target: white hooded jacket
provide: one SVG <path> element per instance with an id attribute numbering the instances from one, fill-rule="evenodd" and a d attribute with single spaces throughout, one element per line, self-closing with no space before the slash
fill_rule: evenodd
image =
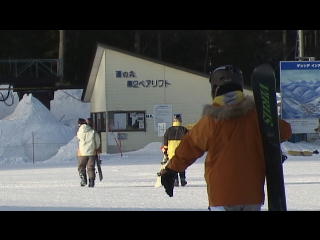
<path id="1" fill-rule="evenodd" d="M 85 124 L 82 124 L 79 128 L 78 132 L 77 133 L 77 137 L 79 141 L 79 145 L 78 156 L 92 156 L 96 155 L 96 151 L 100 146 L 100 138 L 97 132 L 89 126 Z"/>

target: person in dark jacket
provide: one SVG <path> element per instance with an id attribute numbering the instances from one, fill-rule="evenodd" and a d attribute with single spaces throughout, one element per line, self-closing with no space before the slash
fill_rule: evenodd
<path id="1" fill-rule="evenodd" d="M 182 125 L 182 118 L 180 114 L 176 114 L 174 117 L 173 121 L 173 125 L 167 129 L 164 135 L 163 149 L 164 155 L 168 157 L 169 161 L 172 159 L 175 154 L 175 150 L 179 145 L 184 135 L 189 131 L 183 126 Z M 174 184 L 175 186 L 179 186 L 179 176 L 180 178 L 180 182 L 181 186 L 185 186 L 187 184 L 186 177 L 186 172 L 184 171 L 179 171 L 175 176 L 175 180 Z"/>

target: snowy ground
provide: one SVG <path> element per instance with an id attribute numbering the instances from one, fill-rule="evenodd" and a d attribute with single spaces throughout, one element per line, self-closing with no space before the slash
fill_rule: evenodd
<path id="1" fill-rule="evenodd" d="M 160 143 L 154 143 L 139 151 L 127 153 L 122 157 L 118 154 L 108 155 L 102 155 L 104 178 L 102 182 L 97 181 L 95 188 L 80 187 L 76 167 L 76 160 L 63 163 L 38 163 L 3 167 L 0 171 L 1 194 L 0 201 L 0 211 L 15 211 L 19 210 L 26 211 L 50 210 L 69 211 L 158 211 L 207 211 L 207 202 L 206 187 L 203 177 L 203 158 L 199 160 L 187 170 L 188 186 L 175 188 L 173 198 L 169 198 L 165 193 L 163 188 L 153 188 L 156 179 L 155 174 L 158 170 L 161 157 L 159 150 Z M 307 210 L 320 211 L 320 156 L 316 155 L 312 157 L 294 157 L 290 156 L 284 165 L 285 180 L 288 210 Z M 267 203 L 262 209 L 267 211 Z"/>
<path id="2" fill-rule="evenodd" d="M 156 173 L 159 168 L 159 161 L 161 157 L 160 148 L 160 143 L 154 143 L 145 149 L 135 152 L 124 154 L 121 158 L 120 154 L 108 155 L 102 155 L 104 179 L 100 183 L 97 179 L 95 188 L 80 187 L 76 166 L 76 161 L 65 163 L 42 163 L 38 163 L 34 166 L 30 164 L 17 167 L 9 166 L 5 169 L 0 170 L 1 193 L 0 204 L 0 210 L 66 210 L 70 211 L 75 210 L 139 210 L 166 210 L 170 211 L 175 210 L 206 210 L 207 201 L 206 198 L 206 189 L 203 177 L 203 164 L 199 163 L 192 166 L 188 171 L 188 180 L 191 184 L 183 188 L 176 188 L 174 198 L 169 198 L 165 193 L 163 188 L 155 188 Z"/>
<path id="3" fill-rule="evenodd" d="M 174 188 L 174 198 L 169 198 L 162 187 L 158 188 L 153 187 L 156 180 L 156 173 L 159 169 L 159 164 L 162 157 L 160 150 L 161 143 L 151 143 L 139 151 L 125 153 L 121 158 L 120 154 L 106 154 L 101 156 L 104 178 L 102 182 L 96 181 L 96 188 L 80 187 L 75 154 L 78 142 L 74 138 L 57 150 L 55 155 L 44 161 L 35 161 L 34 165 L 30 159 L 17 156 L 17 152 L 6 152 L 6 160 L 0 155 L 0 211 L 7 211 L 207 211 L 207 200 L 206 185 L 204 179 L 204 158 L 199 159 L 196 163 L 187 169 L 188 186 Z M 288 210 L 293 211 L 297 210 L 320 211 L 320 153 L 312 156 L 299 157 L 289 156 L 283 166 L 284 170 Z M 28 126 L 39 132 L 44 121 L 50 114 L 40 107 L 37 101 L 29 99 L 30 101 L 22 101 L 7 113 L 7 120 L 0 120 L 0 125 L 2 133 L 7 131 L 15 134 L 18 124 L 25 119 L 28 119 Z M 68 101 L 79 101 L 75 100 L 81 93 L 72 91 L 67 94 L 60 92 L 61 98 L 56 98 L 54 108 L 60 110 L 51 112 L 57 120 L 52 122 L 52 128 L 57 130 L 63 127 L 58 122 L 72 128 L 72 124 L 78 117 L 87 117 L 88 111 L 87 104 L 83 109 L 80 105 L 75 108 L 75 102 L 68 105 Z M 303 142 L 294 144 L 286 142 L 282 146 L 284 153 L 288 150 L 319 150 L 320 142 L 310 143 Z M 12 137 L 7 145 L 12 148 L 25 142 L 16 141 L 16 137 Z M 19 104 L 33 105 L 28 112 L 23 107 L 25 115 L 15 111 L 22 108 Z M 71 112 L 66 106 L 72 106 L 77 112 Z M 47 139 L 41 139 L 48 143 L 51 134 L 47 134 Z M 267 198 L 263 210 L 267 210 Z M 69 97 L 70 93 L 75 94 L 76 97 Z M 8 139 L 2 138 L 2 145 Z M 14 120 L 13 116 L 22 116 Z M 38 129 L 34 127 L 40 125 Z"/>

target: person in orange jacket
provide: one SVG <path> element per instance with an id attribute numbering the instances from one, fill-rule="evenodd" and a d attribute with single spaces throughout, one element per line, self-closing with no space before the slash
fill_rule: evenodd
<path id="1" fill-rule="evenodd" d="M 234 211 L 239 210 L 245 210 L 259 211 L 264 203 L 265 196 L 264 189 L 266 171 L 263 150 L 263 146 L 259 127 L 258 118 L 253 97 L 243 95 L 243 88 L 244 82 L 241 70 L 231 65 L 227 65 L 215 69 L 210 75 L 211 93 L 213 100 L 213 104 L 204 106 L 203 116 L 191 130 L 187 133 L 175 151 L 175 155 L 170 161 L 164 170 L 161 171 L 161 181 L 167 194 L 171 197 L 173 196 L 174 181 L 174 177 L 177 172 L 183 171 L 192 164 L 206 152 L 207 152 L 205 163 L 205 178 L 207 185 L 208 201 L 210 210 Z M 287 139 L 291 136 L 291 128 L 284 122 L 286 128 L 282 127 L 282 123 L 280 124 L 282 140 Z"/>

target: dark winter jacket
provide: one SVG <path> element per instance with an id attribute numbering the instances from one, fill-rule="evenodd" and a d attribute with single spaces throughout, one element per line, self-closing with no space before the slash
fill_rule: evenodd
<path id="1" fill-rule="evenodd" d="M 180 143 L 182 138 L 183 138 L 188 131 L 187 128 L 183 127 L 181 124 L 181 122 L 173 122 L 173 126 L 168 128 L 166 131 L 164 135 L 164 142 L 163 144 L 165 149 L 167 149 L 168 158 L 171 159 L 174 155 L 176 149 Z"/>
<path id="2" fill-rule="evenodd" d="M 216 104 L 204 106 L 203 116 L 195 126 L 188 133 L 175 151 L 175 155 L 168 164 L 167 167 L 179 172 L 184 170 L 194 162 L 206 152 L 207 152 L 205 163 L 205 176 L 209 201 L 209 206 L 243 205 L 250 204 L 264 204 L 265 164 L 262 143 L 254 101 L 252 97 L 244 97 L 239 103 L 230 105 L 218 105 Z"/>

